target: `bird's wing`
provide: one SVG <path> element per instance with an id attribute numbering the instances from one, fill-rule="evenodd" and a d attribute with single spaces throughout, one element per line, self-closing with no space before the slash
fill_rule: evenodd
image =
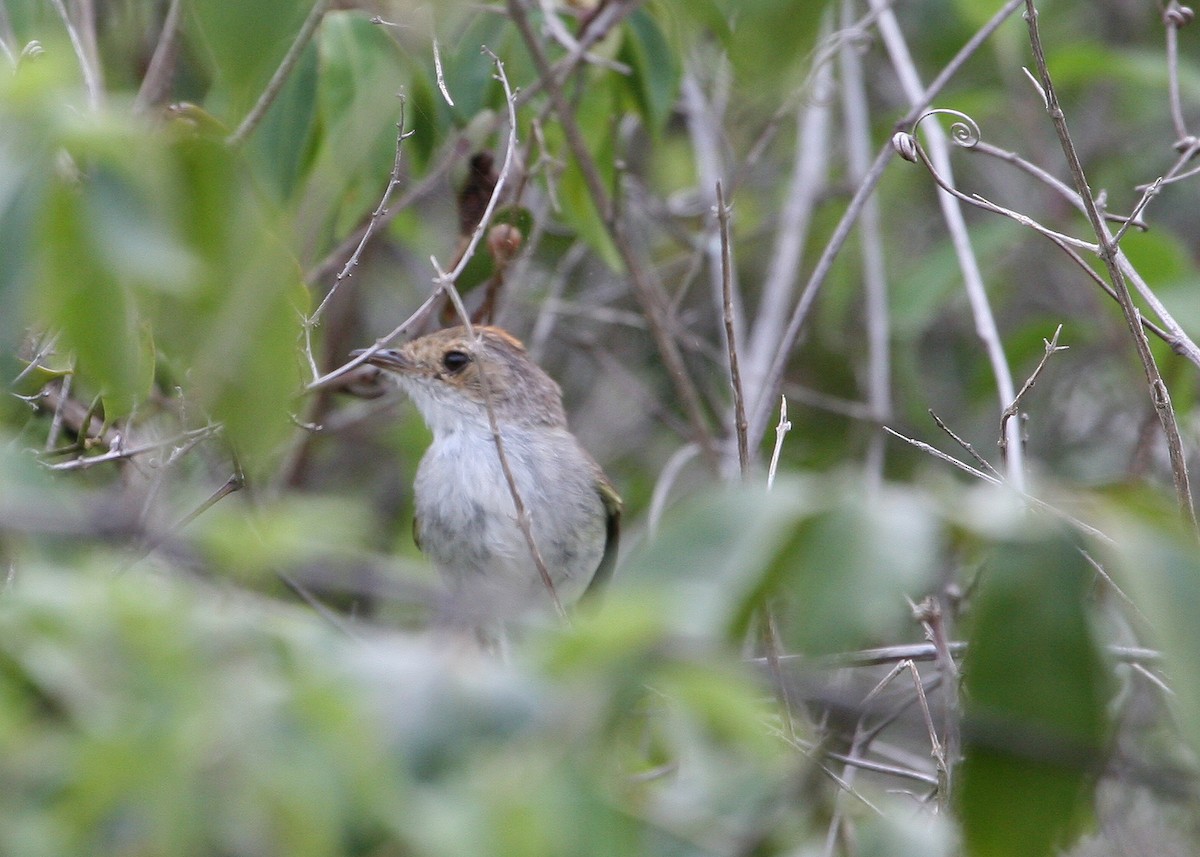
<path id="1" fill-rule="evenodd" d="M 620 520 L 623 504 L 622 500 L 613 487 L 603 475 L 599 474 L 597 482 L 597 489 L 606 512 L 606 542 L 601 560 L 585 592 L 586 595 L 598 590 L 611 578 L 617 557 L 620 531 Z"/>

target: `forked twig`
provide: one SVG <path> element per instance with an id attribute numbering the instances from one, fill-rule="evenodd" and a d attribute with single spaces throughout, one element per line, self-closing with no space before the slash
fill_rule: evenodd
<path id="1" fill-rule="evenodd" d="M 1004 411 L 1001 416 L 999 445 L 1002 455 L 1006 453 L 1007 447 L 1007 438 L 1006 427 L 1007 421 L 1018 414 L 1020 402 L 1025 395 L 1034 387 L 1039 376 L 1046 366 L 1051 356 L 1058 352 L 1068 350 L 1069 346 L 1058 346 L 1058 340 L 1062 330 L 1062 324 L 1059 324 L 1050 340 L 1043 340 L 1045 345 L 1044 353 L 1038 364 L 1017 393 L 1011 404 Z"/>

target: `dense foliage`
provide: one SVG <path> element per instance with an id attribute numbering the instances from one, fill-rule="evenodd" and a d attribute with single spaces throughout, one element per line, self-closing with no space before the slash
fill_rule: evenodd
<path id="1" fill-rule="evenodd" d="M 1190 10 L 1174 2 L 989 0 L 682 0 L 468 3 L 176 0 L 0 0 L 0 565 L 0 853 L 17 855 L 966 854 L 980 857 L 1192 853 L 1200 839 L 1195 751 L 1200 748 L 1200 564 L 1187 463 L 1195 453 L 1200 186 L 1190 172 L 1199 149 L 1200 49 Z M 546 617 L 514 630 L 503 658 L 428 626 L 441 590 L 411 540 L 411 477 L 429 435 L 412 409 L 345 364 L 351 351 L 453 321 L 452 291 L 475 317 L 508 327 L 562 385 L 573 428 L 625 495 L 623 553 L 612 585 L 562 623 Z"/>

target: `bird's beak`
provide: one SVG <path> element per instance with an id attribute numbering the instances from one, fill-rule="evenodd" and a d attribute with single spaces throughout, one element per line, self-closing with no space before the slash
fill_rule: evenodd
<path id="1" fill-rule="evenodd" d="M 394 372 L 401 373 L 411 371 L 413 365 L 400 351 L 393 349 L 382 349 L 374 352 L 365 362 L 376 367 Z M 351 357 L 357 357 L 367 352 L 370 349 L 359 349 L 351 352 Z"/>

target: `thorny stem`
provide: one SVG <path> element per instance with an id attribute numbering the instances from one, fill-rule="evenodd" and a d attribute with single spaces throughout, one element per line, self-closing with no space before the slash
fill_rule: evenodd
<path id="1" fill-rule="evenodd" d="M 422 317 L 443 294 L 448 297 L 469 333 L 473 334 L 473 328 L 454 284 L 471 259 L 490 222 L 493 213 L 506 186 L 517 147 L 515 105 L 515 97 L 512 92 L 502 63 L 492 51 L 484 47 L 482 51 L 491 57 L 504 90 L 508 107 L 509 129 L 504 160 L 488 203 L 466 246 L 453 269 L 448 272 L 443 270 L 435 258 L 430 258 L 437 275 L 434 279 L 435 288 L 418 309 L 389 333 L 379 338 L 367 349 L 341 366 L 310 382 L 306 389 L 311 392 L 332 382 L 363 363 L 397 337 L 416 320 Z M 380 217 L 380 222 L 387 213 L 384 209 Z M 343 270 L 349 270 L 349 262 Z"/>
<path id="2" fill-rule="evenodd" d="M 1063 111 L 1047 66 L 1037 21 L 1038 14 L 1034 0 L 1025 0 L 1025 15 L 1030 41 L 1042 88 L 1046 96 L 1047 107 L 1090 224 L 1099 241 L 1101 259 L 1112 283 L 1147 379 L 1152 403 L 1166 437 L 1177 498 L 1182 513 L 1196 535 L 1200 534 L 1181 437 L 1168 390 L 1162 378 L 1142 328 L 1140 314 L 1132 299 L 1124 273 L 1118 260 L 1119 250 L 1095 202 L 1079 157 L 1069 133 Z"/>
<path id="3" fill-rule="evenodd" d="M 954 441 L 978 463 L 982 469 L 999 480 L 1003 478 L 1002 474 L 975 449 L 971 444 L 952 430 L 938 415 L 935 411 L 929 408 L 928 413 L 938 427 Z"/>
<path id="4" fill-rule="evenodd" d="M 1046 366 L 1051 356 L 1058 352 L 1068 350 L 1068 346 L 1059 346 L 1058 342 L 1063 326 L 1059 324 L 1050 340 L 1044 340 L 1045 346 L 1043 355 L 1034 370 L 1017 393 L 1010 405 L 1005 409 L 1001 416 L 1000 431 L 1000 444 L 1002 452 L 1007 441 L 1006 425 L 1009 420 L 1018 414 L 1019 405 L 1024 396 L 1034 387 L 1038 378 Z"/>
<path id="5" fill-rule="evenodd" d="M 352 276 L 353 269 L 357 266 L 362 253 L 387 211 L 390 198 L 400 181 L 403 141 L 414 132 L 404 132 L 404 100 L 401 96 L 400 116 L 397 125 L 397 133 L 393 166 L 386 187 L 378 205 L 371 215 L 359 241 L 357 246 L 335 278 L 334 282 L 313 313 L 304 320 L 304 329 L 306 352 L 313 378 L 318 378 L 319 373 L 312 350 L 312 329 L 317 326 L 324 311 L 343 282 Z"/>

